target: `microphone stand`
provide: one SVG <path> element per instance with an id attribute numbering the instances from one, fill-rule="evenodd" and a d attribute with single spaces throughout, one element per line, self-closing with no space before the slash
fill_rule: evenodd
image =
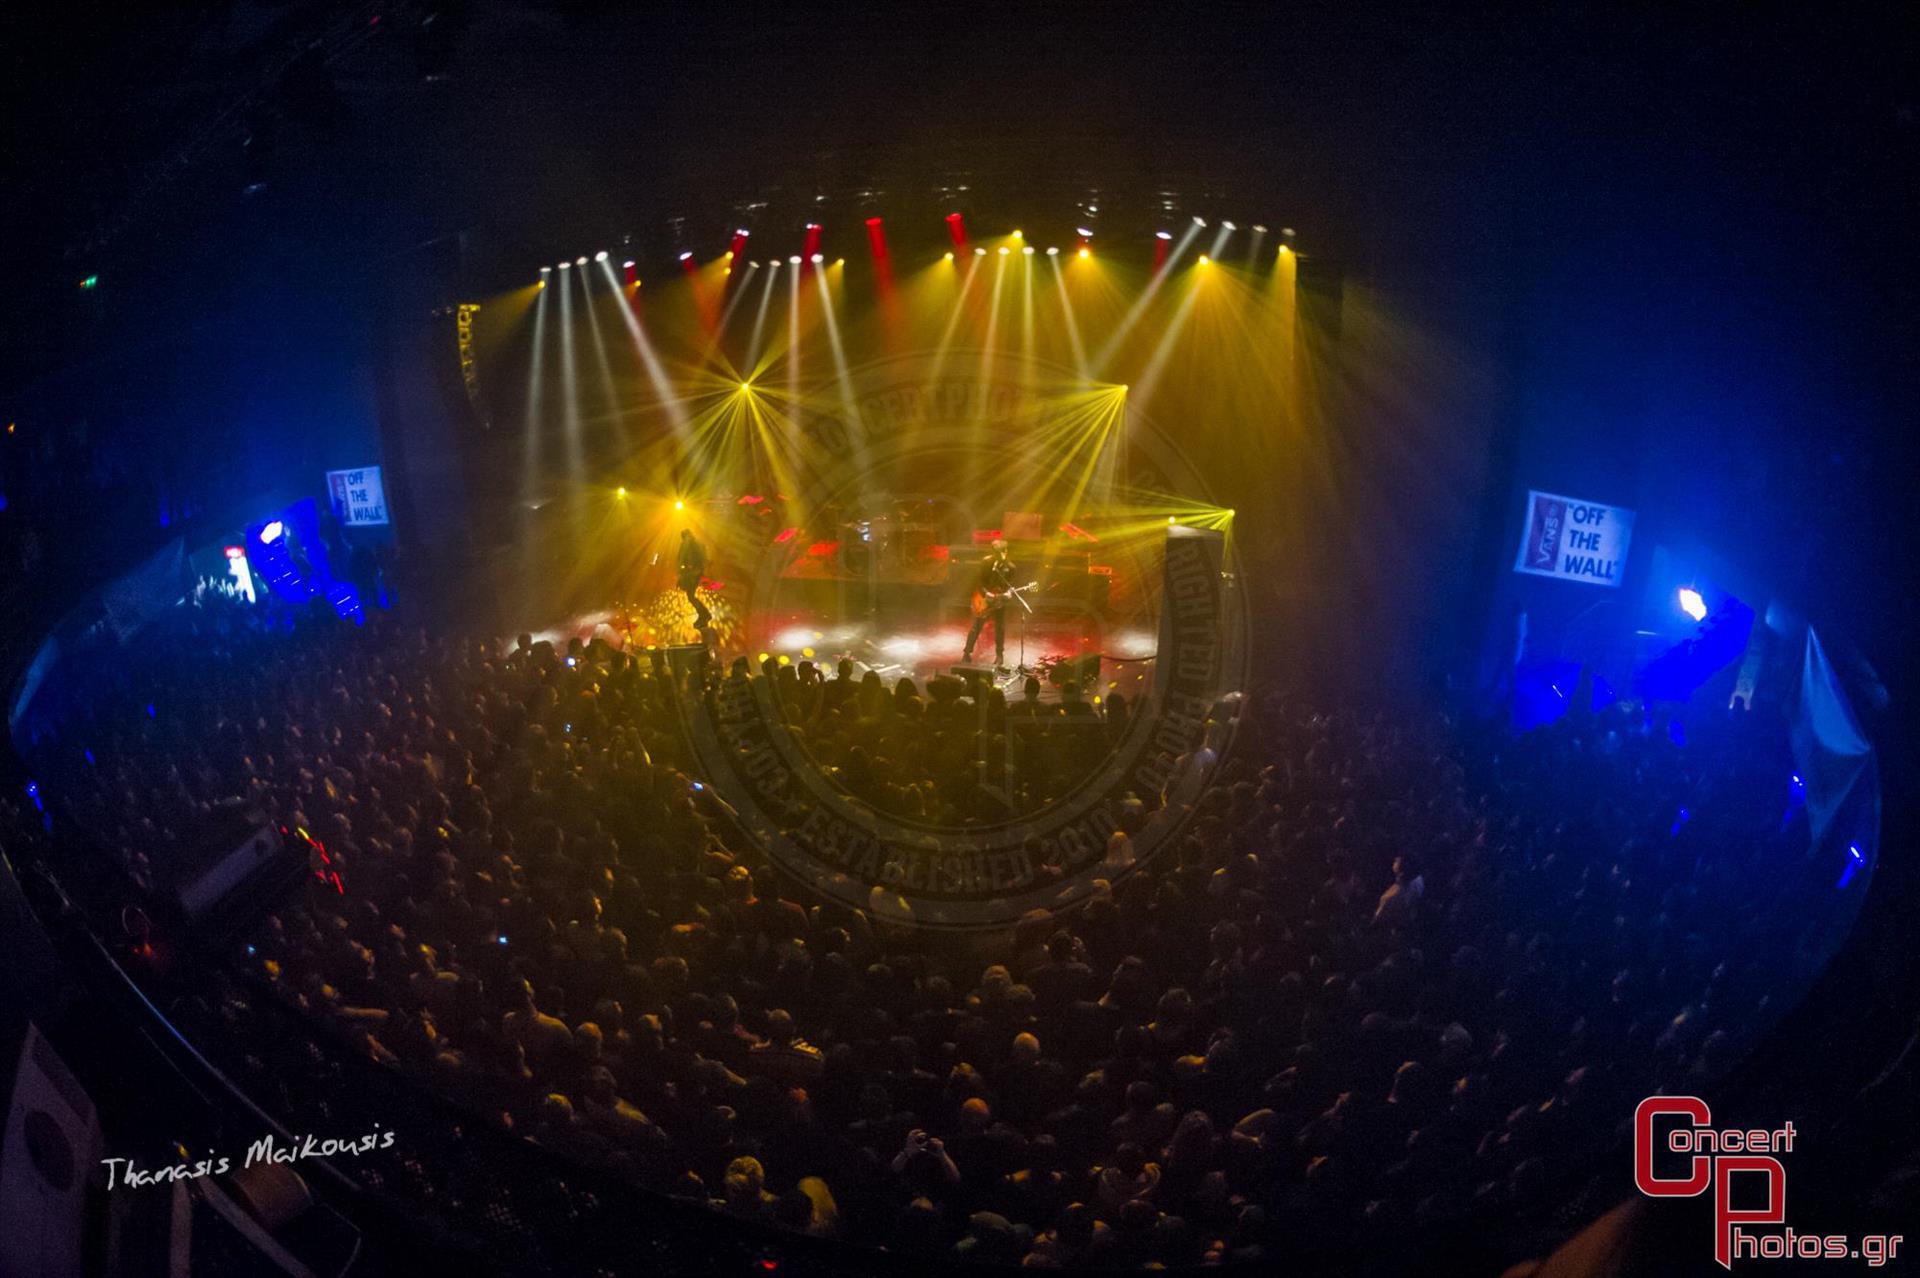
<path id="1" fill-rule="evenodd" d="M 1015 588 L 1011 592 L 1023 610 L 1019 618 L 1018 660 L 1017 673 L 1024 679 L 1029 673 L 1025 659 L 1025 636 L 1027 616 L 1034 611 L 1024 596 L 1024 588 Z"/>

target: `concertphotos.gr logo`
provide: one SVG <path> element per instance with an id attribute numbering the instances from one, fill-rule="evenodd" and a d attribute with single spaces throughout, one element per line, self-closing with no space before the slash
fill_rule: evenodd
<path id="1" fill-rule="evenodd" d="M 1790 1120 L 1777 1129 L 1714 1128 L 1708 1104 L 1696 1097 L 1655 1096 L 1643 1100 L 1636 1108 L 1634 1122 L 1634 1177 L 1639 1191 L 1653 1198 L 1696 1197 L 1711 1190 L 1713 1197 L 1713 1255 L 1723 1269 L 1743 1259 L 1853 1259 L 1877 1268 L 1895 1259 L 1904 1235 L 1875 1234 L 1858 1237 L 1801 1233 L 1789 1228 L 1757 1233 L 1747 1226 L 1785 1224 L 1787 1174 L 1780 1156 L 1792 1154 L 1798 1133 Z M 1763 1206 L 1733 1206 L 1737 1185 L 1762 1190 Z M 1656 1154 L 1678 1155 L 1686 1172 L 1676 1175 Z"/>

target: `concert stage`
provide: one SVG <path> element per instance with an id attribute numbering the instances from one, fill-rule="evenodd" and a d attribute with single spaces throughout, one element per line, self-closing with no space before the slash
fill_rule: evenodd
<path id="1" fill-rule="evenodd" d="M 787 614 L 754 618 L 712 649 L 714 659 L 723 665 L 743 657 L 754 663 L 770 658 L 780 665 L 810 662 L 831 678 L 841 660 L 852 660 L 856 678 L 870 670 L 890 681 L 906 678 L 919 684 L 962 666 L 968 623 L 951 620 L 919 626 L 846 622 L 823 615 Z M 983 635 L 970 668 L 1017 698 L 1028 674 L 1040 679 L 1042 702 L 1057 702 L 1069 680 L 1092 702 L 1119 692 L 1130 700 L 1151 690 L 1157 642 L 1153 632 L 1137 628 L 1083 627 L 1051 619 L 1029 626 L 1023 653 L 1019 624 L 1011 624 L 1003 668 L 995 669 L 991 627 Z M 569 640 L 599 641 L 633 656 L 697 642 L 689 608 L 683 622 L 662 630 L 645 629 L 613 609 L 577 614 L 531 636 L 564 648 Z"/>
<path id="2" fill-rule="evenodd" d="M 705 525 L 717 539 L 700 594 L 715 618 L 707 638 L 719 660 L 811 662 L 830 672 L 844 658 L 890 679 L 926 680 L 966 661 L 966 641 L 975 608 L 987 613 L 973 656 L 1003 684 L 1036 675 L 1049 699 L 1071 681 L 1088 697 L 1145 692 L 1155 652 L 1156 564 L 1141 546 L 1127 547 L 1117 564 L 1097 561 L 1085 547 L 1101 545 L 1097 536 L 1078 527 L 1054 539 L 1025 540 L 1009 553 L 1015 589 L 1001 613 L 992 613 L 973 586 L 998 528 L 979 532 L 985 543 L 899 545 L 898 533 L 881 520 L 850 525 L 844 538 L 782 531 L 764 539 L 754 523 L 729 524 L 724 516 L 740 502 L 713 501 Z M 573 614 L 544 635 L 557 640 L 598 637 L 619 649 L 634 650 L 698 641 L 692 608 L 662 562 L 646 565 L 631 588 L 640 605 L 618 604 Z"/>
<path id="3" fill-rule="evenodd" d="M 1146 518 L 1113 502 L 975 514 L 990 489 L 973 499 L 870 496 L 865 508 L 723 491 L 675 504 L 667 526 L 679 540 L 661 545 L 663 521 L 646 519 L 621 500 L 589 570 L 556 565 L 540 578 L 580 582 L 573 606 L 536 636 L 558 642 L 595 639 L 630 653 L 704 642 L 716 661 L 814 665 L 830 678 L 841 660 L 852 660 L 856 674 L 923 683 L 968 662 L 967 643 L 975 614 L 984 614 L 971 663 L 1016 699 L 1031 674 L 1048 704 L 1067 694 L 1098 704 L 1116 695 L 1130 702 L 1152 692 L 1166 593 L 1166 544 L 1173 535 L 1213 538 L 1222 590 L 1238 594 L 1224 558 L 1231 513 L 1193 501 L 1185 518 L 1155 514 Z M 1001 544 L 1007 555 L 995 584 L 1003 606 L 996 610 L 981 587 L 983 573 Z M 680 580 L 697 578 L 699 599 L 713 618 L 702 635 Z M 682 562 L 681 546 L 697 545 L 698 567 Z M 650 546 L 638 560 L 625 543 L 629 535 Z M 579 517 L 563 510 L 553 520 L 564 528 Z"/>

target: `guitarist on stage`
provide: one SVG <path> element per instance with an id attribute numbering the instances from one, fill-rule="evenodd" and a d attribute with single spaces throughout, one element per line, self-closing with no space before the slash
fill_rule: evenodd
<path id="1" fill-rule="evenodd" d="M 997 539 L 992 542 L 992 553 L 981 563 L 972 598 L 973 620 L 966 640 L 962 663 L 973 661 L 973 651 L 983 629 L 990 620 L 993 626 L 997 667 L 1004 667 L 1005 616 L 1007 603 L 1014 586 L 1015 566 L 1007 555 L 1007 541 Z"/>
<path id="2" fill-rule="evenodd" d="M 705 572 L 707 561 L 704 548 L 689 529 L 683 529 L 677 564 L 677 585 L 694 609 L 696 628 L 704 632 L 713 616 L 698 593 Z"/>

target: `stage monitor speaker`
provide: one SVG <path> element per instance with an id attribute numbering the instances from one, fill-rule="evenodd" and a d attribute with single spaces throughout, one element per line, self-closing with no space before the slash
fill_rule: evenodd
<path id="1" fill-rule="evenodd" d="M 1179 650 L 1172 635 L 1176 624 L 1202 622 L 1216 628 L 1215 640 L 1219 640 L 1223 589 L 1224 535 L 1218 530 L 1175 525 L 1167 527 L 1163 563 L 1162 597 L 1160 603 L 1159 654 L 1170 654 Z"/>
<path id="2" fill-rule="evenodd" d="M 703 668 L 710 657 L 706 645 L 698 643 L 668 646 L 652 649 L 656 671 L 664 664 L 676 678 L 683 678 Z"/>
<path id="3" fill-rule="evenodd" d="M 950 706 L 974 687 L 972 683 L 958 676 L 936 674 L 925 681 L 924 690 L 930 700 L 938 706 Z"/>
<path id="4" fill-rule="evenodd" d="M 36 1025 L 27 1021 L 19 1037 L 0 1033 L 0 1045 L 19 1047 L 0 1058 L 0 1068 L 11 1068 L 6 1125 L 0 1140 L 0 1278 L 43 1278 L 84 1273 L 88 1181 L 104 1156 L 104 1144 L 94 1104 Z"/>
<path id="5" fill-rule="evenodd" d="M 1100 692 L 1101 655 L 1096 652 L 1081 656 L 1064 658 L 1051 665 L 1048 672 L 1048 682 L 1057 687 L 1062 687 L 1069 681 L 1074 682 L 1081 691 L 1089 696 Z"/>

